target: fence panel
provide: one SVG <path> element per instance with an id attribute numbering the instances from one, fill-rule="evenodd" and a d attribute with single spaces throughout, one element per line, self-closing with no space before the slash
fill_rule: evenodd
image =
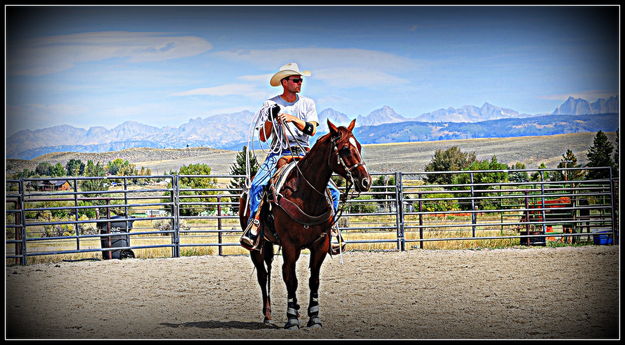
<path id="1" fill-rule="evenodd" d="M 619 185 L 610 168 L 529 169 L 489 171 L 415 172 L 373 173 L 374 184 L 370 190 L 351 197 L 345 204 L 339 224 L 349 250 L 397 250 L 439 248 L 445 243 L 477 243 L 488 246 L 541 245 L 551 242 L 576 243 L 587 241 L 618 244 L 618 194 Z M 241 179 L 242 175 L 162 175 L 158 176 L 126 176 L 31 178 L 5 181 L 5 257 L 9 264 L 26 264 L 42 257 L 72 259 L 103 259 L 129 257 L 170 257 L 213 254 L 223 255 L 247 253 L 237 243 L 241 232 L 237 214 L 242 190 L 227 187 L 232 179 Z M 605 169 L 606 179 L 572 180 L 567 178 L 569 170 L 584 170 Z M 427 184 L 427 176 L 447 174 L 451 184 Z M 552 171 L 558 171 L 563 180 L 554 179 Z"/>

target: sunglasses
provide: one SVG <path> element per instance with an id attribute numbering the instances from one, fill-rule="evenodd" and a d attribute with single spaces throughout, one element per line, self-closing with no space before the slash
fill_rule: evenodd
<path id="1" fill-rule="evenodd" d="M 303 78 L 294 78 L 290 79 L 287 79 L 295 83 L 299 83 L 303 82 Z"/>

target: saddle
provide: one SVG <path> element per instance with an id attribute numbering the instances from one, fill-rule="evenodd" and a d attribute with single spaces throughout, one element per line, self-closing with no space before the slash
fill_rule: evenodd
<path id="1" fill-rule="evenodd" d="M 327 211 L 320 215 L 316 216 L 312 216 L 305 213 L 299 206 L 288 199 L 282 196 L 281 191 L 286 181 L 288 176 L 302 156 L 282 156 L 276 164 L 277 170 L 270 180 L 263 198 L 263 204 L 261 207 L 261 217 L 263 225 L 261 231 L 264 238 L 275 244 L 280 244 L 279 237 L 273 226 L 273 215 L 271 211 L 272 207 L 279 207 L 287 213 L 294 221 L 307 227 L 321 224 L 331 222 L 333 214 L 331 203 L 331 196 L 328 189 L 326 196 L 329 206 Z M 263 231 L 266 229 L 270 231 Z"/>

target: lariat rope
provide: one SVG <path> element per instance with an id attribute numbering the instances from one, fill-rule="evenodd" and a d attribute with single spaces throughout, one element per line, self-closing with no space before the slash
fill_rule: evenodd
<path id="1" fill-rule="evenodd" d="M 258 129 L 268 138 L 273 135 L 277 140 L 272 141 L 269 148 L 269 152 L 267 152 L 267 148 L 262 147 L 262 143 L 259 139 L 258 142 L 261 150 L 267 155 L 271 153 L 282 155 L 283 150 L 288 149 L 288 139 L 284 135 L 284 131 L 279 130 L 281 127 L 276 117 L 270 116 L 273 106 L 280 106 L 274 102 L 270 102 L 261 108 L 254 116 L 250 124 L 249 130 L 248 143 L 245 154 L 246 166 L 245 191 L 249 190 L 251 183 L 251 175 L 250 152 L 256 160 L 256 156 L 254 146 L 256 129 Z M 272 132 L 267 135 L 265 127 L 265 121 L 272 121 Z M 247 206 L 249 206 L 250 198 L 247 198 Z"/>

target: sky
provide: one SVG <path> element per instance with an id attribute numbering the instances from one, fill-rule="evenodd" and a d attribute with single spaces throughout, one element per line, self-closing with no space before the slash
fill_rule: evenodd
<path id="1" fill-rule="evenodd" d="M 281 88 L 269 86 L 269 79 L 284 63 L 295 62 L 313 75 L 304 79 L 301 93 L 316 102 L 318 112 L 330 107 L 353 117 L 366 114 L 387 105 L 403 116 L 412 117 L 443 108 L 490 104 L 529 114 L 549 114 L 570 96 L 590 101 L 619 95 L 619 43 L 620 21 L 618 6 L 423 6 L 269 6 L 27 6 L 5 5 L 5 118 L 7 135 L 26 129 L 34 130 L 59 125 L 68 125 L 87 129 L 98 125 L 110 129 L 130 120 L 157 127 L 178 127 L 192 119 L 247 110 L 256 111 L 265 99 L 281 93 Z"/>

